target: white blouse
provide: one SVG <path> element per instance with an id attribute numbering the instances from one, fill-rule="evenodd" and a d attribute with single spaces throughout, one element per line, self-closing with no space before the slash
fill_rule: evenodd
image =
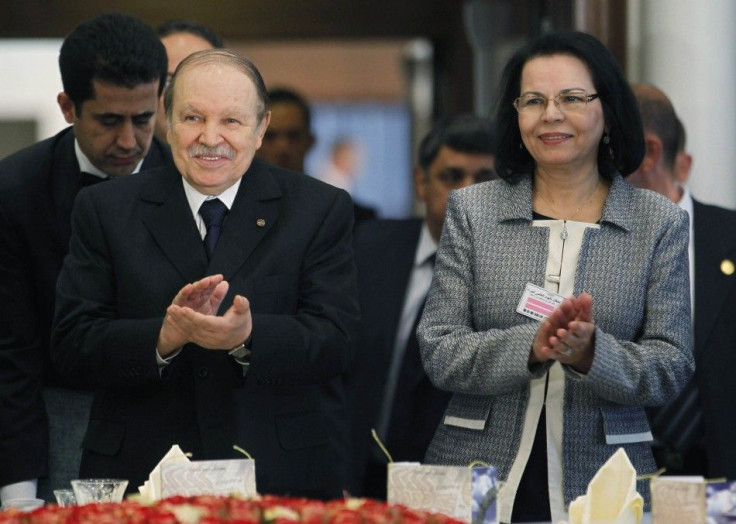
<path id="1" fill-rule="evenodd" d="M 546 404 L 546 425 L 547 459 L 549 494 L 552 522 L 568 519 L 564 501 L 562 459 L 563 415 L 565 379 L 565 372 L 557 361 L 549 370 L 546 375 L 532 380 L 530 384 L 530 395 L 526 410 L 520 446 L 504 487 L 500 495 L 500 522 L 510 522 L 516 493 L 530 455 L 542 409 Z M 575 275 L 585 230 L 589 228 L 600 228 L 598 224 L 570 221 L 545 219 L 532 221 L 533 227 L 546 227 L 550 229 L 548 255 L 544 288 L 567 298 L 573 294 Z M 545 399 L 545 382 L 547 386 L 547 394 Z"/>

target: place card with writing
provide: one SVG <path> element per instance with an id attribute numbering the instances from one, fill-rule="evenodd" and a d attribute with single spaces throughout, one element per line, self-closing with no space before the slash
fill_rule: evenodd
<path id="1" fill-rule="evenodd" d="M 231 459 L 223 460 L 180 462 L 166 463 L 161 466 L 161 489 L 163 498 L 175 495 L 189 496 L 207 494 L 216 495 L 231 495 L 236 494 L 245 497 L 256 496 L 255 461 L 248 459 Z"/>
<path id="2" fill-rule="evenodd" d="M 652 524 L 706 524 L 706 511 L 705 482 L 703 477 L 693 476 L 657 476 L 650 481 L 652 504 Z"/>
<path id="3" fill-rule="evenodd" d="M 498 485 L 496 468 L 491 466 L 478 466 L 474 467 L 423 465 L 416 463 L 389 463 L 388 468 L 388 492 L 387 501 L 392 504 L 401 504 L 414 509 L 441 513 L 457 519 L 476 524 L 497 524 L 497 499 Z"/>

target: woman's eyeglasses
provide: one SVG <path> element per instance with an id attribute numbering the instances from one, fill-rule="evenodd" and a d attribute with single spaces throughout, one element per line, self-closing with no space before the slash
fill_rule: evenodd
<path id="1" fill-rule="evenodd" d="M 564 91 L 560 93 L 553 98 L 549 99 L 537 93 L 527 93 L 515 99 L 513 105 L 520 114 L 540 114 L 545 111 L 551 99 L 557 108 L 564 113 L 573 112 L 579 112 L 584 110 L 589 102 L 599 97 L 599 94 L 587 94 L 587 92 L 580 90 L 574 90 L 572 91 Z"/>

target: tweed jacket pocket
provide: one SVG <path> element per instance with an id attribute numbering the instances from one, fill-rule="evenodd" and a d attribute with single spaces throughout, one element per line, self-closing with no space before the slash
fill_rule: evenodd
<path id="1" fill-rule="evenodd" d="M 442 422 L 446 425 L 481 431 L 485 428 L 492 402 L 492 398 L 487 396 L 470 395 L 457 393 L 452 397 Z"/>
<path id="2" fill-rule="evenodd" d="M 652 441 L 653 437 L 651 432 L 646 414 L 643 408 L 639 406 L 607 406 L 601 408 L 605 435 L 606 443 L 610 445 L 616 445 Z"/>

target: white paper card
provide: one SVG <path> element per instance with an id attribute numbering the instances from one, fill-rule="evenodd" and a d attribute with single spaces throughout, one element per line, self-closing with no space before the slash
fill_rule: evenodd
<path id="1" fill-rule="evenodd" d="M 706 486 L 702 477 L 676 477 L 660 476 L 652 479 L 650 483 L 652 503 L 652 523 L 657 524 L 706 524 Z"/>
<path id="2" fill-rule="evenodd" d="M 200 461 L 166 463 L 161 466 L 162 497 L 167 497 L 175 495 L 188 496 L 207 494 L 224 496 L 236 494 L 246 497 L 256 496 L 255 467 L 255 461 L 243 459 Z"/>
<path id="3" fill-rule="evenodd" d="M 417 463 L 391 463 L 388 467 L 388 485 L 387 502 L 394 504 L 402 504 L 410 508 L 444 514 L 462 521 L 489 524 L 495 524 L 497 520 L 497 483 L 496 469 L 492 467 L 478 467 L 421 465 Z"/>

